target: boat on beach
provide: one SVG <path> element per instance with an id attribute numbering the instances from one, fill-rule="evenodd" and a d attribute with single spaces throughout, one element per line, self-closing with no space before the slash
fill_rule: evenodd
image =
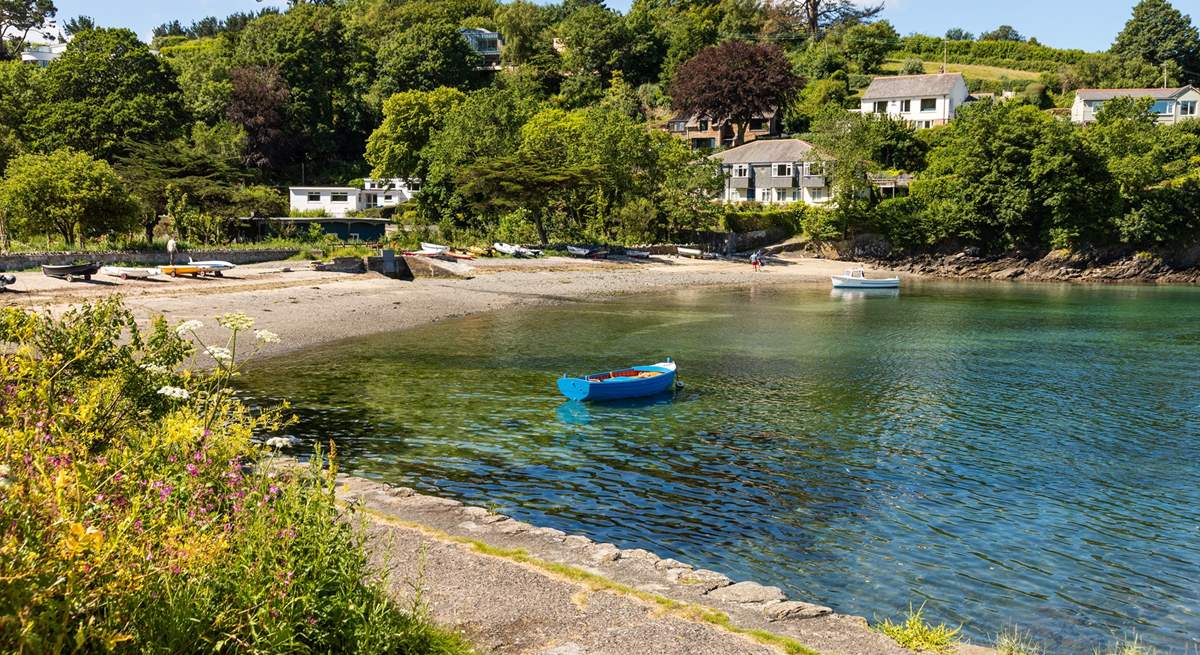
<path id="1" fill-rule="evenodd" d="M 443 254 L 449 252 L 452 248 L 448 246 L 425 242 L 421 242 L 420 245 L 422 254 Z"/>
<path id="2" fill-rule="evenodd" d="M 99 263 L 94 262 L 63 265 L 42 265 L 41 268 L 44 275 L 48 277 L 63 279 L 69 282 L 73 282 L 77 279 L 90 280 L 92 275 L 98 274 L 100 267 Z"/>
<path id="3" fill-rule="evenodd" d="M 182 275 L 189 275 L 193 277 L 199 277 L 203 272 L 203 268 L 194 264 L 167 265 L 161 266 L 158 269 L 161 274 L 173 277 L 178 277 Z"/>
<path id="4" fill-rule="evenodd" d="M 567 250 L 569 255 L 580 258 L 604 258 L 609 254 L 609 250 L 601 246 L 589 246 L 581 247 L 568 245 Z"/>
<path id="5" fill-rule="evenodd" d="M 526 248 L 522 246 L 500 242 L 495 242 L 492 247 L 498 252 L 515 257 L 521 257 L 530 258 L 539 257 L 543 254 L 541 250 Z"/>
<path id="6" fill-rule="evenodd" d="M 0 292 L 5 291 L 8 286 L 15 284 L 16 280 L 15 276 L 10 274 L 0 274 Z"/>
<path id="7" fill-rule="evenodd" d="M 643 259 L 649 259 L 651 255 L 650 251 L 625 249 L 620 252 L 620 255 L 628 258 Z"/>
<path id="8" fill-rule="evenodd" d="M 864 268 L 848 269 L 843 275 L 831 275 L 832 286 L 836 289 L 898 289 L 900 281 L 898 277 L 882 278 L 866 278 Z"/>
<path id="9" fill-rule="evenodd" d="M 677 247 L 677 252 L 678 256 L 701 259 L 704 257 L 704 252 L 697 248 Z"/>
<path id="10" fill-rule="evenodd" d="M 209 275 L 213 275 L 217 277 L 223 277 L 223 271 L 234 270 L 237 266 L 231 262 L 218 260 L 194 261 L 189 257 L 189 265 L 200 267 L 203 274 Z"/>
<path id="11" fill-rule="evenodd" d="M 106 276 L 115 277 L 125 280 L 133 278 L 136 279 L 144 279 L 159 274 L 158 268 L 152 268 L 121 266 L 104 266 L 100 268 L 99 273 Z"/>
<path id="12" fill-rule="evenodd" d="M 565 374 L 557 380 L 557 388 L 568 399 L 576 401 L 600 401 L 647 397 L 662 393 L 671 389 L 676 383 L 677 365 L 669 359 L 655 364 L 593 374 L 581 377 L 572 377 Z"/>

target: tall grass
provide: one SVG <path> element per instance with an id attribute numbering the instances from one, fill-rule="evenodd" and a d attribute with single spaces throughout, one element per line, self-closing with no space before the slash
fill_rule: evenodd
<path id="1" fill-rule="evenodd" d="M 468 653 L 460 638 L 435 628 L 422 613 L 397 608 L 374 579 L 357 532 L 340 519 L 333 497 L 332 471 L 318 468 L 271 472 L 257 465 L 272 449 L 251 441 L 256 433 L 280 429 L 288 422 L 283 408 L 254 415 L 233 395 L 228 385 L 245 356 L 278 340 L 241 314 L 220 318 L 230 337 L 223 344 L 196 348 L 190 340 L 197 326 L 191 322 L 172 328 L 160 319 L 142 330 L 117 298 L 69 311 L 59 319 L 12 308 L 0 310 L 0 556 L 0 652 L 259 653 Z M 209 372 L 193 371 L 197 357 L 215 365 Z"/>
<path id="2" fill-rule="evenodd" d="M 943 624 L 935 626 L 925 622 L 923 614 L 924 604 L 915 610 L 910 607 L 908 614 L 902 623 L 895 623 L 886 618 L 876 626 L 878 630 L 895 641 L 903 647 L 918 651 L 924 651 L 942 654 L 950 652 L 957 640 L 961 627 L 951 629 Z"/>

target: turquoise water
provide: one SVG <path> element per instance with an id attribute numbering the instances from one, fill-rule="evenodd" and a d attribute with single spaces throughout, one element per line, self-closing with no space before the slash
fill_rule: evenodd
<path id="1" fill-rule="evenodd" d="M 306 439 L 335 439 L 348 469 L 499 509 L 525 521 L 579 533 L 784 588 L 789 594 L 873 619 L 898 615 L 923 602 L 930 618 L 958 625 L 977 641 L 1018 625 L 1058 652 L 1090 652 L 1093 646 L 1136 631 L 1145 642 L 1176 652 L 1196 649 L 1200 632 L 1200 444 L 1196 424 L 1200 395 L 1200 289 L 923 283 L 886 296 L 839 296 L 815 287 L 702 290 L 489 314 L 330 347 L 263 363 L 242 382 L 256 398 L 292 400 L 302 422 L 291 432 Z M 554 376 L 652 362 L 669 355 L 677 361 L 687 388 L 671 399 L 592 407 L 566 403 L 554 392 Z"/>

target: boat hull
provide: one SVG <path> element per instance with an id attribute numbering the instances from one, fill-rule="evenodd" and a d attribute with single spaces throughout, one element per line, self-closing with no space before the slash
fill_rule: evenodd
<path id="1" fill-rule="evenodd" d="M 137 279 L 147 278 L 158 274 L 158 270 L 154 268 L 146 268 L 115 266 L 103 266 L 98 273 L 112 277 L 118 277 L 122 279 L 139 278 Z"/>
<path id="2" fill-rule="evenodd" d="M 63 279 L 70 281 L 79 278 L 90 280 L 91 276 L 99 273 L 100 265 L 96 263 L 87 263 L 85 264 L 61 265 L 42 265 L 42 271 L 45 276 Z"/>
<path id="3" fill-rule="evenodd" d="M 831 276 L 833 288 L 844 289 L 894 289 L 899 288 L 900 284 L 899 278 L 890 278 L 876 279 L 860 278 L 848 276 L 836 276 Z"/>
<path id="4" fill-rule="evenodd" d="M 173 277 L 177 277 L 181 275 L 186 275 L 197 276 L 203 273 L 203 268 L 193 265 L 170 265 L 158 267 L 161 274 Z"/>
<path id="5" fill-rule="evenodd" d="M 627 369 L 598 373 L 583 377 L 562 377 L 557 382 L 558 389 L 568 399 L 578 401 L 604 401 L 646 397 L 661 394 L 674 387 L 676 379 L 676 366 L 669 361 L 649 366 L 637 366 Z M 638 373 L 652 373 L 659 375 L 642 378 L 634 376 Z M 604 376 L 610 376 L 601 381 Z"/>

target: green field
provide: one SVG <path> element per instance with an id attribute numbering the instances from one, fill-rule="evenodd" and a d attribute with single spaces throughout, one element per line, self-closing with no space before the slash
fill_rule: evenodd
<path id="1" fill-rule="evenodd" d="M 1035 81 L 1040 79 L 1040 72 L 1027 71 L 993 66 L 949 63 L 945 66 L 949 72 L 961 72 L 966 78 L 1001 82 L 1005 80 L 1024 80 Z M 899 73 L 903 66 L 903 59 L 889 59 L 882 67 L 883 71 L 891 73 Z M 943 63 L 936 61 L 924 61 L 925 73 L 939 73 Z"/>

